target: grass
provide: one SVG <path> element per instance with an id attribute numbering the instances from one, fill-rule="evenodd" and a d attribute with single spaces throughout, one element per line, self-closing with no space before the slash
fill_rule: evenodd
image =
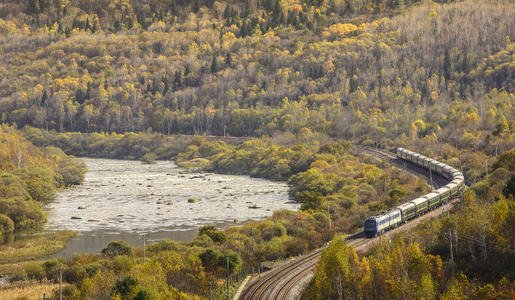
<path id="1" fill-rule="evenodd" d="M 59 288 L 59 284 L 49 283 L 25 282 L 6 288 L 0 289 L 0 299 L 43 299 L 44 294 L 48 300 L 52 298 L 50 298 Z"/>
<path id="2" fill-rule="evenodd" d="M 56 253 L 64 247 L 67 241 L 76 235 L 76 233 L 69 231 L 59 231 L 57 232 L 47 233 L 40 235 L 35 235 L 27 238 L 19 239 L 9 244 L 0 246 L 0 264 L 14 263 L 28 260 L 32 260 Z M 1 296 L 0 299 L 4 299 Z"/>

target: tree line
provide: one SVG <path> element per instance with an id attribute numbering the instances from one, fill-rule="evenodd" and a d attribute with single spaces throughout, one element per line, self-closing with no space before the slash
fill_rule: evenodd
<path id="1" fill-rule="evenodd" d="M 0 240 L 1 244 L 12 241 L 15 233 L 39 230 L 46 221 L 46 214 L 42 206 L 49 203 L 55 198 L 58 188 L 79 184 L 84 180 L 85 165 L 77 159 L 67 155 L 61 149 L 53 147 L 39 148 L 21 136 L 20 132 L 9 126 L 4 125 L 0 127 Z"/>

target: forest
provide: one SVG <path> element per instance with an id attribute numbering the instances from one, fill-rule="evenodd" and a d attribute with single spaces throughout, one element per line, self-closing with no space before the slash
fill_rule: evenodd
<path id="1" fill-rule="evenodd" d="M 39 148 L 21 136 L 21 133 L 11 127 L 2 125 L 0 130 L 0 240 L 4 243 L 14 239 L 15 233 L 40 229 L 46 221 L 46 215 L 43 209 L 43 205 L 48 203 L 54 199 L 58 190 L 68 186 L 80 184 L 84 178 L 85 166 L 76 158 L 66 155 L 61 149 L 53 147 Z"/>
<path id="2" fill-rule="evenodd" d="M 150 131 L 164 133 L 230 136 L 260 136 L 282 131 L 364 140 L 393 140 L 399 136 L 439 139 L 451 144 L 484 149 L 491 153 L 499 153 L 510 148 L 504 142 L 509 131 L 513 97 L 512 37 L 515 19 L 509 1 L 468 1 L 442 5 L 430 2 L 410 5 L 410 1 L 299 1 L 253 0 L 233 2 L 204 1 L 95 1 L 34 1 L 1 2 L 0 112 L 1 121 L 59 131 L 106 132 Z M 489 133 L 494 141 L 489 148 L 482 142 Z"/>
<path id="3" fill-rule="evenodd" d="M 207 299 L 211 288 L 222 289 L 228 277 L 234 285 L 242 273 L 255 270 L 261 263 L 303 254 L 332 240 L 305 295 L 306 299 L 357 298 L 361 299 L 394 298 L 492 299 L 514 297 L 513 221 L 515 102 L 513 74 L 515 11 L 512 1 L 320 0 L 194 0 L 111 0 L 24 0 L 0 2 L 0 123 L 0 156 L 1 172 L 0 223 L 6 250 L 16 232 L 39 230 L 46 220 L 42 207 L 54 198 L 57 190 L 83 181 L 84 166 L 71 156 L 135 159 L 150 163 L 157 159 L 174 159 L 179 166 L 192 170 L 249 175 L 288 182 L 290 197 L 302 204 L 299 212 L 276 211 L 271 218 L 221 230 L 207 225 L 190 244 L 164 240 L 150 246 L 144 258 L 141 249 L 120 241 L 109 244 L 97 255 L 0 265 L 0 272 L 20 282 L 55 281 L 60 267 L 64 265 L 65 299 Z M 447 217 L 425 223 L 408 237 L 402 236 L 362 257 L 339 241 L 338 237 L 359 230 L 365 218 L 430 190 L 423 180 L 363 154 L 356 145 L 371 145 L 388 148 L 403 146 L 461 169 L 469 186 L 462 204 Z M 455 232 L 454 262 L 449 262 L 448 231 Z"/>

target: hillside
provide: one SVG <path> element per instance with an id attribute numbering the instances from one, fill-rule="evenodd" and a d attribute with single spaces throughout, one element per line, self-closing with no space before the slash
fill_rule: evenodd
<path id="1" fill-rule="evenodd" d="M 0 106 L 3 121 L 61 131 L 96 131 L 117 132 L 150 130 L 165 133 L 249 136 L 271 135 L 278 131 L 286 131 L 296 134 L 301 131 L 340 137 L 379 141 L 405 136 L 442 140 L 455 144 L 482 148 L 492 153 L 509 149 L 513 106 L 513 46 L 514 11 L 509 1 L 467 1 L 442 5 L 429 2 L 408 5 L 409 1 L 197 1 L 104 1 L 36 1 L 2 2 L 0 53 Z M 496 140 L 484 143 L 485 138 Z"/>

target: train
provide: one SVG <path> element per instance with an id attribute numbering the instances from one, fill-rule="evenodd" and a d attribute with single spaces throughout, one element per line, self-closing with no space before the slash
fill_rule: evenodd
<path id="1" fill-rule="evenodd" d="M 434 191 L 398 206 L 383 214 L 367 218 L 364 223 L 364 233 L 366 237 L 371 238 L 379 235 L 427 212 L 445 203 L 454 198 L 462 192 L 465 186 L 463 174 L 458 170 L 450 166 L 412 151 L 402 148 L 396 148 L 396 155 L 401 159 L 406 160 L 441 175 L 450 181 L 448 184 Z"/>

